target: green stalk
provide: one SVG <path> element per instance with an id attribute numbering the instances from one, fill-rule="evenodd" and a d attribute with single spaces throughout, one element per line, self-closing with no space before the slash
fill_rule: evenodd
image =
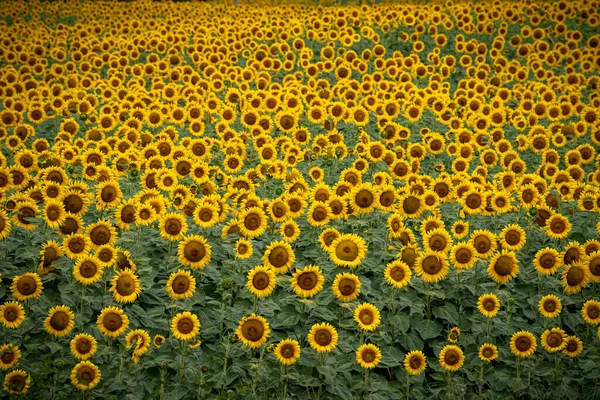
<path id="1" fill-rule="evenodd" d="M 407 373 L 406 384 L 406 400 L 409 400 L 410 398 L 410 375 L 411 374 Z"/>
<path id="2" fill-rule="evenodd" d="M 181 385 L 183 381 L 183 377 L 185 362 L 184 355 L 185 357 L 185 350 L 186 346 L 184 341 L 180 341 L 180 352 L 181 350 L 179 369 L 179 384 Z"/>

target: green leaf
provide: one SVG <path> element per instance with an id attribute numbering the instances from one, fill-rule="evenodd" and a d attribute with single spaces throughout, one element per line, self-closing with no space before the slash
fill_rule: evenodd
<path id="1" fill-rule="evenodd" d="M 320 365 L 317 368 L 318 372 L 326 378 L 326 380 L 330 380 L 330 381 L 334 380 L 337 374 L 336 368 L 332 366 Z"/>
<path id="2" fill-rule="evenodd" d="M 433 307 L 433 315 L 438 318 L 445 320 L 455 325 L 459 325 L 459 317 L 457 308 L 454 304 L 450 303 L 446 303 L 441 307 Z"/>
<path id="3" fill-rule="evenodd" d="M 436 321 L 427 320 L 423 320 L 415 326 L 413 326 L 413 330 L 416 330 L 423 339 L 426 340 L 434 338 L 440 335 L 442 331 L 442 324 Z"/>

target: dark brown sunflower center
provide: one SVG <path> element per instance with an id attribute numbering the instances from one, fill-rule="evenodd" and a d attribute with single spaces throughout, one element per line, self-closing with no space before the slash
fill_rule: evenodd
<path id="1" fill-rule="evenodd" d="M 485 236 L 477 236 L 474 240 L 474 246 L 478 252 L 482 254 L 485 253 L 490 250 L 491 246 L 492 245 L 490 239 Z"/>
<path id="2" fill-rule="evenodd" d="M 123 321 L 120 315 L 116 313 L 110 312 L 105 315 L 103 322 L 104 327 L 109 331 L 112 332 L 117 331 L 123 325 Z"/>
<path id="3" fill-rule="evenodd" d="M 92 382 L 95 378 L 95 371 L 91 368 L 87 366 L 80 366 L 78 370 L 77 375 L 77 379 L 82 382 L 86 384 L 88 384 Z"/>
<path id="4" fill-rule="evenodd" d="M 90 261 L 85 261 L 81 264 L 79 273 L 85 278 L 91 278 L 95 276 L 98 269 L 95 263 L 94 263 Z"/>
<path id="5" fill-rule="evenodd" d="M 516 341 L 515 345 L 518 350 L 522 352 L 524 352 L 530 349 L 531 345 L 531 340 L 527 337 L 519 337 Z"/>
<path id="6" fill-rule="evenodd" d="M 520 243 L 521 237 L 520 233 L 517 231 L 509 231 L 506 236 L 506 241 L 509 245 L 514 246 Z"/>
<path id="7" fill-rule="evenodd" d="M 269 286 L 270 280 L 269 276 L 267 273 L 260 271 L 255 274 L 253 278 L 252 283 L 254 287 L 255 288 L 259 290 L 263 290 L 267 288 Z"/>
<path id="8" fill-rule="evenodd" d="M 51 318 L 49 323 L 52 328 L 57 331 L 61 331 L 66 329 L 68 327 L 70 319 L 68 314 L 66 312 L 62 311 L 57 311 L 59 312 L 55 312 Z"/>
<path id="9" fill-rule="evenodd" d="M 249 319 L 243 323 L 242 328 L 242 334 L 245 339 L 249 341 L 259 341 L 263 336 L 265 329 L 263 325 L 260 321 L 253 319 Z"/>
<path id="10" fill-rule="evenodd" d="M 55 221 L 59 219 L 61 214 L 59 209 L 52 207 L 48 209 L 46 213 L 49 220 L 51 221 Z"/>
<path id="11" fill-rule="evenodd" d="M 482 351 L 483 357 L 486 358 L 491 358 L 494 354 L 494 353 L 493 349 L 489 347 L 485 347 Z"/>
<path id="12" fill-rule="evenodd" d="M 30 295 L 31 295 L 36 292 L 37 287 L 37 283 L 35 279 L 29 276 L 24 276 L 19 279 L 17 283 L 17 289 L 20 294 L 25 296 Z"/>
<path id="13" fill-rule="evenodd" d="M 545 253 L 547 254 L 543 254 L 540 258 L 540 263 L 541 267 L 545 269 L 549 269 L 553 268 L 556 262 L 556 261 L 555 257 L 551 254 L 549 253 Z"/>
<path id="14" fill-rule="evenodd" d="M 244 224 L 245 228 L 251 231 L 258 230 L 261 224 L 261 219 L 259 215 L 252 213 L 251 213 L 246 216 L 244 220 Z"/>
<path id="15" fill-rule="evenodd" d="M 172 283 L 172 290 L 177 294 L 182 294 L 186 292 L 187 292 L 190 287 L 190 281 L 188 277 L 186 276 L 176 276 Z"/>
<path id="16" fill-rule="evenodd" d="M 116 291 L 122 296 L 127 296 L 133 294 L 135 291 L 135 282 L 134 278 L 128 275 L 124 275 L 119 277 L 116 284 Z"/>
<path id="17" fill-rule="evenodd" d="M 593 306 L 588 307 L 587 312 L 587 316 L 591 319 L 597 319 L 600 315 L 600 310 L 597 306 L 591 305 Z"/>
<path id="18" fill-rule="evenodd" d="M 273 249 L 269 255 L 268 259 L 269 259 L 270 264 L 277 268 L 280 268 L 286 265 L 289 259 L 289 255 L 286 248 L 278 246 Z"/>
<path id="19" fill-rule="evenodd" d="M 372 324 L 374 320 L 374 315 L 372 311 L 367 309 L 365 309 L 360 311 L 359 315 L 359 319 L 363 324 L 368 325 Z"/>
<path id="20" fill-rule="evenodd" d="M 63 201 L 66 211 L 75 214 L 79 213 L 82 209 L 84 204 L 82 200 L 79 196 L 75 194 L 71 194 L 66 197 Z"/>
<path id="21" fill-rule="evenodd" d="M 342 279 L 341 279 L 338 285 L 339 290 L 344 296 L 348 296 L 354 293 L 356 289 L 356 282 L 353 280 L 348 278 L 344 278 Z"/>
<path id="22" fill-rule="evenodd" d="M 357 204 L 362 208 L 366 208 L 370 207 L 373 204 L 374 198 L 373 194 L 368 190 L 364 189 L 358 192 L 355 198 Z"/>
<path id="23" fill-rule="evenodd" d="M 23 391 L 26 385 L 26 377 L 22 375 L 18 374 L 20 375 L 15 375 L 10 378 L 7 386 L 8 386 L 10 390 L 15 392 L 19 392 Z"/>
<path id="24" fill-rule="evenodd" d="M 318 222 L 324 221 L 327 217 L 327 211 L 324 207 L 318 206 L 313 210 L 312 217 L 313 219 Z"/>
<path id="25" fill-rule="evenodd" d="M 565 232 L 566 228 L 566 224 L 561 220 L 554 220 L 550 226 L 550 228 L 553 233 L 558 234 Z"/>
<path id="26" fill-rule="evenodd" d="M 135 208 L 131 205 L 126 205 L 121 211 L 121 220 L 126 223 L 131 223 L 135 221 Z"/>
<path id="27" fill-rule="evenodd" d="M 401 281 L 405 278 L 406 274 L 403 268 L 401 267 L 396 266 L 395 268 L 394 266 L 390 272 L 391 277 L 394 281 L 399 282 Z"/>
<path id="28" fill-rule="evenodd" d="M 576 352 L 578 349 L 578 344 L 576 341 L 572 340 L 567 343 L 566 350 L 569 352 Z"/>
<path id="29" fill-rule="evenodd" d="M 416 369 L 420 368 L 422 364 L 422 360 L 420 356 L 412 356 L 409 361 L 410 366 L 414 369 Z"/>
<path id="30" fill-rule="evenodd" d="M 280 355 L 284 358 L 288 359 L 294 357 L 295 353 L 295 350 L 293 345 L 289 344 L 284 344 L 280 350 Z"/>
<path id="31" fill-rule="evenodd" d="M 560 347 L 562 344 L 564 339 L 562 335 L 556 332 L 551 332 L 547 339 L 547 344 L 551 347 Z"/>
<path id="32" fill-rule="evenodd" d="M 548 312 L 552 312 L 556 310 L 556 304 L 554 300 L 546 300 L 543 305 L 543 309 Z"/>
<path id="33" fill-rule="evenodd" d="M 370 349 L 366 349 L 365 351 L 364 349 L 361 355 L 364 362 L 370 363 L 372 362 L 376 359 L 376 355 L 374 351 Z"/>
<path id="34" fill-rule="evenodd" d="M 86 338 L 79 338 L 74 346 L 79 354 L 86 354 L 90 352 L 92 348 L 92 344 L 90 340 Z"/>
<path id="35" fill-rule="evenodd" d="M 458 364 L 460 360 L 460 357 L 457 351 L 453 349 L 449 349 L 444 355 L 444 361 L 447 365 L 452 366 Z"/>
<path id="36" fill-rule="evenodd" d="M 98 226 L 93 228 L 89 235 L 92 242 L 96 245 L 100 246 L 106 244 L 110 241 L 111 237 L 111 232 L 107 227 L 103 226 Z"/>
<path id="37" fill-rule="evenodd" d="M 12 307 L 7 307 L 4 312 L 4 317 L 8 322 L 12 322 L 18 319 L 18 313 L 16 309 Z"/>
<path id="38" fill-rule="evenodd" d="M 101 198 L 103 202 L 109 203 L 116 199 L 117 195 L 115 188 L 109 186 L 104 188 L 103 188 L 101 192 Z"/>
<path id="39" fill-rule="evenodd" d="M 0 355 L 0 361 L 1 359 L 2 363 L 6 365 L 12 363 L 16 356 L 13 350 L 12 349 L 2 353 L 1 357 Z"/>
<path id="40" fill-rule="evenodd" d="M 582 269 L 579 267 L 574 266 L 569 269 L 566 276 L 566 279 L 569 286 L 575 286 L 580 284 L 584 281 L 585 275 Z"/>
<path id="41" fill-rule="evenodd" d="M 410 215 L 416 213 L 419 209 L 421 204 L 419 199 L 418 198 L 413 196 L 409 196 L 404 200 L 403 205 L 403 210 L 406 214 Z"/>
<path id="42" fill-rule="evenodd" d="M 177 329 L 180 333 L 184 334 L 188 334 L 192 332 L 194 328 L 194 323 L 190 318 L 184 317 L 178 321 L 177 325 Z"/>
<path id="43" fill-rule="evenodd" d="M 511 274 L 513 270 L 514 266 L 513 265 L 513 261 L 510 257 L 506 256 L 500 256 L 496 261 L 495 266 L 494 264 L 494 269 L 497 274 L 501 276 L 507 276 Z"/>
<path id="44" fill-rule="evenodd" d="M 488 311 L 494 311 L 496 308 L 496 304 L 494 300 L 492 299 L 486 299 L 483 304 L 485 310 Z"/>
<path id="45" fill-rule="evenodd" d="M 344 240 L 337 245 L 336 252 L 336 256 L 340 259 L 344 261 L 354 261 L 358 257 L 359 249 L 356 243 L 350 240 Z"/>
<path id="46" fill-rule="evenodd" d="M 327 346 L 331 343 L 332 339 L 332 335 L 331 334 L 328 330 L 324 329 L 319 329 L 315 334 L 315 342 L 320 346 Z"/>
<path id="47" fill-rule="evenodd" d="M 437 234 L 432 236 L 429 240 L 429 244 L 432 250 L 437 251 L 441 251 L 446 248 L 447 243 L 446 239 L 441 235 Z"/>
<path id="48" fill-rule="evenodd" d="M 206 253 L 204 245 L 201 242 L 191 241 L 185 245 L 183 253 L 186 260 L 193 262 L 197 262 L 203 259 Z"/>
<path id="49" fill-rule="evenodd" d="M 422 263 L 422 268 L 424 272 L 430 275 L 434 275 L 441 271 L 441 270 L 443 266 L 438 257 L 434 255 L 430 255 L 425 258 Z"/>
<path id="50" fill-rule="evenodd" d="M 456 258 L 459 262 L 464 264 L 470 261 L 472 257 L 471 251 L 469 249 L 463 248 L 459 249 L 456 253 Z"/>
<path id="51" fill-rule="evenodd" d="M 304 272 L 298 276 L 297 280 L 298 286 L 305 290 L 311 290 L 316 287 L 318 283 L 318 279 L 317 274 L 311 271 L 307 272 Z"/>
<path id="52" fill-rule="evenodd" d="M 468 196 L 467 197 L 466 202 L 465 202 L 468 207 L 472 209 L 476 209 L 480 207 L 482 202 L 481 196 L 475 193 Z"/>
<path id="53" fill-rule="evenodd" d="M 564 259 L 565 264 L 571 264 L 579 260 L 580 257 L 578 249 L 574 248 L 571 248 L 567 250 L 565 254 Z"/>

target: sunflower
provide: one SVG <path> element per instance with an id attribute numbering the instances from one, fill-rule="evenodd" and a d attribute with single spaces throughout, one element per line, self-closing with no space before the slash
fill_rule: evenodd
<path id="1" fill-rule="evenodd" d="M 102 277 L 104 270 L 104 265 L 94 256 L 85 255 L 78 258 L 77 259 L 73 268 L 73 275 L 76 280 L 80 283 L 84 285 L 90 285 L 95 283 L 99 281 Z"/>
<path id="2" fill-rule="evenodd" d="M 564 330 L 557 328 L 552 328 L 544 331 L 541 337 L 541 344 L 545 350 L 552 353 L 563 350 L 566 346 L 566 336 Z"/>
<path id="3" fill-rule="evenodd" d="M 524 358 L 532 355 L 535 352 L 537 345 L 536 337 L 529 332 L 525 331 L 520 331 L 513 334 L 510 341 L 510 345 L 511 351 L 515 356 Z"/>
<path id="4" fill-rule="evenodd" d="M 18 346 L 9 343 L 4 345 L 0 346 L 0 370 L 4 371 L 9 369 L 17 365 L 21 357 L 21 352 Z"/>
<path id="5" fill-rule="evenodd" d="M 329 248 L 329 254 L 333 262 L 338 266 L 354 268 L 360 264 L 366 255 L 367 247 L 365 240 L 356 234 L 342 234 L 332 242 Z"/>
<path id="6" fill-rule="evenodd" d="M 311 347 L 313 349 L 319 353 L 329 352 L 333 350 L 337 345 L 338 341 L 338 334 L 336 329 L 331 325 L 324 322 L 319 324 L 314 324 L 311 328 L 308 335 L 308 340 Z"/>
<path id="7" fill-rule="evenodd" d="M 101 373 L 98 367 L 94 364 L 88 361 L 81 361 L 74 367 L 70 375 L 71 381 L 75 388 L 84 391 L 90 390 L 94 388 L 100 381 Z"/>
<path id="8" fill-rule="evenodd" d="M 141 329 L 137 329 L 129 332 L 126 336 L 126 344 L 128 348 L 132 347 L 135 342 L 135 345 L 132 356 L 132 361 L 139 364 L 140 358 L 143 354 L 147 353 L 150 347 L 151 341 L 149 334 L 145 330 Z"/>
<path id="9" fill-rule="evenodd" d="M 296 272 L 292 275 L 291 282 L 291 286 L 294 292 L 298 295 L 305 298 L 309 298 L 314 296 L 322 290 L 325 279 L 320 268 L 314 265 L 306 266 L 303 270 L 296 269 Z"/>
<path id="10" fill-rule="evenodd" d="M 278 343 L 274 350 L 274 353 L 281 364 L 289 366 L 295 363 L 300 357 L 301 349 L 298 341 L 291 339 L 284 339 Z"/>
<path id="11" fill-rule="evenodd" d="M 446 345 L 441 351 L 439 355 L 439 361 L 442 368 L 446 370 L 451 372 L 455 372 L 459 370 L 462 366 L 464 362 L 464 357 L 463 352 L 458 346 L 452 345 Z"/>
<path id="12" fill-rule="evenodd" d="M 22 324 L 25 319 L 25 314 L 23 306 L 19 303 L 15 301 L 10 301 L 4 303 L 0 308 L 0 321 L 5 327 L 9 329 L 13 329 L 18 328 Z"/>
<path id="13" fill-rule="evenodd" d="M 265 297 L 271 294 L 274 290 L 276 286 L 276 275 L 273 269 L 265 266 L 258 266 L 249 271 L 247 278 L 248 280 L 246 285 L 252 294 L 258 297 Z"/>
<path id="14" fill-rule="evenodd" d="M 354 314 L 354 319 L 358 324 L 359 327 L 367 331 L 373 331 L 379 326 L 381 322 L 380 313 L 378 309 L 374 305 L 367 303 L 362 303 L 355 309 Z"/>
<path id="15" fill-rule="evenodd" d="M 11 293 L 16 299 L 20 301 L 24 301 L 28 299 L 38 298 L 42 295 L 43 285 L 38 274 L 36 273 L 25 273 L 25 274 L 14 277 L 12 282 L 11 289 Z"/>
<path id="16" fill-rule="evenodd" d="M 587 286 L 589 279 L 589 269 L 587 265 L 583 263 L 574 263 L 566 266 L 562 274 L 561 278 L 563 287 L 565 293 L 579 293 L 583 288 Z"/>
<path id="17" fill-rule="evenodd" d="M 293 220 L 289 220 L 285 222 L 280 226 L 280 232 L 282 239 L 290 243 L 294 242 L 298 238 L 300 234 L 300 229 L 297 223 Z"/>
<path id="18" fill-rule="evenodd" d="M 212 251 L 211 252 L 212 247 L 209 245 L 204 237 L 197 235 L 192 236 L 189 236 L 179 243 L 178 250 L 178 259 L 180 263 L 193 269 L 200 269 L 206 266 L 210 262 Z"/>
<path id="19" fill-rule="evenodd" d="M 115 299 L 119 303 L 131 303 L 135 301 L 141 292 L 141 288 L 139 278 L 128 269 L 125 269 L 120 271 L 112 278 L 110 291 Z"/>
<path id="20" fill-rule="evenodd" d="M 372 344 L 363 344 L 357 349 L 356 354 L 356 360 L 359 365 L 363 368 L 367 369 L 371 369 L 377 366 L 380 362 L 382 358 L 382 354 L 379 348 Z"/>
<path id="21" fill-rule="evenodd" d="M 334 240 L 341 236 L 340 232 L 337 229 L 333 228 L 328 228 L 324 230 L 323 230 L 319 236 L 319 242 L 323 250 L 328 251 L 332 244 Z"/>
<path id="22" fill-rule="evenodd" d="M 123 194 L 117 181 L 111 179 L 102 182 L 98 184 L 97 188 L 96 197 L 96 206 L 98 210 L 102 210 L 109 209 L 114 207 L 121 201 Z"/>
<path id="23" fill-rule="evenodd" d="M 119 336 L 125 332 L 129 325 L 129 319 L 122 309 L 113 306 L 102 309 L 100 314 L 97 319 L 97 324 L 101 333 L 109 338 L 113 339 Z"/>
<path id="24" fill-rule="evenodd" d="M 236 252 L 235 257 L 241 259 L 247 259 L 251 257 L 253 253 L 253 248 L 252 244 L 249 240 L 243 239 L 239 239 L 236 243 L 235 248 Z"/>
<path id="25" fill-rule="evenodd" d="M 565 238 L 569 235 L 572 226 L 568 218 L 560 214 L 555 214 L 548 219 L 547 218 L 545 229 L 546 234 L 551 238 L 557 240 Z"/>
<path id="26" fill-rule="evenodd" d="M 75 316 L 68 306 L 60 305 L 52 308 L 49 312 L 49 314 L 44 321 L 44 327 L 47 332 L 57 337 L 67 336 L 74 326 L 74 320 Z"/>
<path id="27" fill-rule="evenodd" d="M 579 356 L 583 350 L 583 343 L 578 337 L 574 336 L 566 336 L 565 339 L 566 345 L 563 350 L 563 354 L 564 354 L 572 358 Z"/>
<path id="28" fill-rule="evenodd" d="M 277 199 L 270 202 L 268 209 L 271 220 L 275 222 L 283 222 L 289 218 L 288 211 L 289 213 L 289 207 L 288 203 L 279 199 Z"/>
<path id="29" fill-rule="evenodd" d="M 452 240 L 450 236 L 444 228 L 436 228 L 429 231 L 423 235 L 423 245 L 425 250 L 433 252 L 446 253 L 448 249 L 452 246 Z"/>
<path id="30" fill-rule="evenodd" d="M 182 215 L 177 213 L 169 213 L 162 215 L 159 219 L 159 225 L 160 235 L 170 241 L 176 241 L 180 240 L 187 231 L 188 227 L 187 223 Z"/>
<path id="31" fill-rule="evenodd" d="M 157 217 L 157 213 L 155 209 L 149 204 L 136 204 L 135 224 L 139 226 L 147 226 L 151 224 L 155 221 Z"/>
<path id="32" fill-rule="evenodd" d="M 374 208 L 379 206 L 378 201 L 378 196 L 376 196 L 375 189 L 372 184 L 368 183 L 364 183 L 354 187 L 348 195 L 348 197 L 350 200 L 350 204 L 357 214 L 367 214 L 372 212 Z"/>
<path id="33" fill-rule="evenodd" d="M 97 349 L 97 343 L 96 339 L 92 336 L 88 334 L 84 333 L 80 333 L 73 338 L 70 343 L 70 350 L 74 357 L 80 360 L 86 360 L 92 357 L 96 353 Z"/>
<path id="34" fill-rule="evenodd" d="M 0 241 L 4 239 L 10 234 L 12 226 L 9 218 L 7 214 L 4 210 L 0 210 Z"/>
<path id="35" fill-rule="evenodd" d="M 408 285 L 412 276 L 412 272 L 410 268 L 407 264 L 400 260 L 396 260 L 391 263 L 387 264 L 384 274 L 387 282 L 398 290 Z"/>
<path id="36" fill-rule="evenodd" d="M 4 390 L 9 393 L 9 397 L 12 394 L 20 395 L 25 394 L 28 392 L 31 383 L 31 379 L 28 373 L 20 369 L 16 369 L 5 376 L 4 383 Z"/>
<path id="37" fill-rule="evenodd" d="M 503 250 L 502 251 L 493 256 L 488 265 L 487 271 L 491 278 L 497 283 L 507 283 L 517 276 L 519 272 L 518 260 L 516 258 L 514 252 Z"/>
<path id="38" fill-rule="evenodd" d="M 89 251 L 91 247 L 89 238 L 85 235 L 78 233 L 73 233 L 63 238 L 63 240 L 61 249 L 68 258 L 75 260 L 81 256 L 86 255 Z"/>
<path id="39" fill-rule="evenodd" d="M 487 294 L 481 295 L 478 299 L 477 306 L 479 310 L 484 316 L 488 318 L 492 318 L 496 316 L 499 310 L 500 306 L 500 302 L 497 296 L 491 292 Z"/>
<path id="40" fill-rule="evenodd" d="M 505 227 L 499 235 L 503 250 L 504 249 L 516 251 L 521 249 L 525 245 L 526 241 L 526 234 L 524 230 L 519 226 L 515 224 L 510 224 Z"/>
<path id="41" fill-rule="evenodd" d="M 356 275 L 349 273 L 341 273 L 337 274 L 332 285 L 332 290 L 334 294 L 338 300 L 347 302 L 356 299 L 360 293 L 361 283 L 359 279 Z"/>
<path id="42" fill-rule="evenodd" d="M 448 335 L 448 341 L 455 343 L 457 342 L 460 335 L 460 329 L 457 327 L 452 327 Z"/>
<path id="43" fill-rule="evenodd" d="M 425 282 L 434 283 L 444 278 L 448 272 L 448 267 L 446 257 L 443 253 L 429 251 L 418 256 L 415 262 L 415 273 L 425 281 Z"/>
<path id="44" fill-rule="evenodd" d="M 88 226 L 86 229 L 86 234 L 93 248 L 96 249 L 101 246 L 110 245 L 114 245 L 117 240 L 117 235 L 116 230 L 110 222 L 101 220 Z"/>
<path id="45" fill-rule="evenodd" d="M 427 365 L 426 360 L 426 356 L 421 351 L 417 350 L 413 350 L 406 354 L 404 361 L 404 366 L 408 374 L 413 375 L 418 375 L 422 373 L 425 369 Z"/>
<path id="46" fill-rule="evenodd" d="M 589 324 L 594 326 L 600 324 L 600 302 L 595 300 L 587 300 L 584 304 L 581 311 L 584 321 Z"/>
<path id="47" fill-rule="evenodd" d="M 562 261 L 559 256 L 559 252 L 552 248 L 547 248 L 549 247 L 538 250 L 533 260 L 535 268 L 540 274 L 545 275 L 551 275 L 557 272 L 562 265 Z"/>
<path id="48" fill-rule="evenodd" d="M 156 348 L 160 348 L 163 343 L 165 342 L 165 337 L 162 335 L 158 334 L 154 336 L 153 340 L 153 344 Z"/>
<path id="49" fill-rule="evenodd" d="M 451 247 L 450 252 L 450 260 L 454 266 L 458 270 L 464 270 L 472 268 L 475 264 L 478 258 L 478 254 L 472 244 L 468 242 L 462 242 L 456 244 Z"/>
<path id="50" fill-rule="evenodd" d="M 484 361 L 490 362 L 494 360 L 498 357 L 498 351 L 497 346 L 488 343 L 484 343 L 484 344 L 480 346 L 478 355 L 481 360 Z"/>
<path id="51" fill-rule="evenodd" d="M 240 222 L 238 225 L 240 230 L 240 233 L 248 239 L 252 239 L 261 236 L 265 232 L 267 225 L 267 219 L 265 213 L 261 208 L 257 207 L 250 207 L 240 213 L 238 218 Z"/>
<path id="52" fill-rule="evenodd" d="M 192 297 L 194 294 L 196 286 L 196 281 L 194 277 L 187 271 L 181 270 L 176 271 L 178 272 L 173 272 L 169 277 L 168 281 L 166 285 L 166 290 L 170 298 L 174 300 L 181 299 L 186 299 Z"/>
<path id="53" fill-rule="evenodd" d="M 500 190 L 502 191 L 495 192 L 492 197 L 492 201 L 491 204 L 494 211 L 498 214 L 503 214 L 508 213 L 514 209 L 511 203 L 511 196 L 510 192 L 505 190 Z"/>
<path id="54" fill-rule="evenodd" d="M 473 233 L 469 242 L 471 243 L 477 252 L 479 258 L 486 259 L 490 257 L 497 249 L 497 245 L 496 236 L 490 232 L 486 230 L 477 230 L 473 232 Z"/>
<path id="55" fill-rule="evenodd" d="M 64 209 L 64 205 L 60 201 L 52 199 L 45 202 L 44 215 L 44 219 L 48 227 L 53 229 L 59 228 L 65 221 L 66 217 L 66 213 Z"/>
<path id="56" fill-rule="evenodd" d="M 237 337 L 241 340 L 243 344 L 253 349 L 262 346 L 267 340 L 270 335 L 270 330 L 268 321 L 261 316 L 258 316 L 253 313 L 249 316 L 244 316 L 240 322 L 236 331 Z"/>
<path id="57" fill-rule="evenodd" d="M 20 226 L 24 228 L 29 231 L 35 230 L 38 227 L 28 219 L 35 218 L 39 210 L 35 202 L 31 201 L 23 201 L 18 203 L 14 210 L 13 221 L 14 225 Z"/>
<path id="58" fill-rule="evenodd" d="M 562 309 L 562 304 L 559 298 L 555 295 L 549 294 L 550 295 L 543 296 L 540 300 L 538 305 L 538 309 L 541 315 L 546 318 L 553 318 L 557 317 L 560 313 Z"/>
<path id="59" fill-rule="evenodd" d="M 199 334 L 200 328 L 200 322 L 197 316 L 187 311 L 176 314 L 171 321 L 171 331 L 177 340 L 190 340 L 195 338 Z"/>
<path id="60" fill-rule="evenodd" d="M 197 205 L 193 213 L 193 217 L 196 224 L 202 228 L 206 229 L 211 227 L 215 225 L 218 221 L 219 217 L 219 212 L 217 206 L 208 202 L 204 202 Z"/>
<path id="61" fill-rule="evenodd" d="M 276 274 L 281 274 L 287 272 L 294 262 L 295 260 L 295 255 L 292 248 L 289 243 L 282 241 L 275 241 L 268 245 L 263 256 L 263 261 L 264 265 L 273 269 Z"/>
<path id="62" fill-rule="evenodd" d="M 420 216 L 424 209 L 424 202 L 421 196 L 414 193 L 409 195 L 401 197 L 399 204 L 398 211 L 403 218 L 408 219 L 415 219 Z"/>

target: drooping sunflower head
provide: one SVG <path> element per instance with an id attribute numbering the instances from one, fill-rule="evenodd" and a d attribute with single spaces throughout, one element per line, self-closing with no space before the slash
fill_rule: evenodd
<path id="1" fill-rule="evenodd" d="M 363 260 L 366 255 L 367 249 L 367 245 L 364 239 L 355 234 L 342 234 L 334 240 L 329 248 L 329 253 L 332 260 L 336 265 L 340 266 L 353 268 L 359 265 Z"/>
<path id="2" fill-rule="evenodd" d="M 159 334 L 156 334 L 153 339 L 153 343 L 155 347 L 160 348 L 163 343 L 164 343 L 165 339 L 165 337 Z"/>
<path id="3" fill-rule="evenodd" d="M 490 294 L 485 294 L 480 296 L 478 300 L 477 306 L 479 310 L 485 317 L 492 318 L 496 316 L 499 310 L 500 306 L 500 302 L 497 296 L 492 293 L 488 293 Z"/>
<path id="4" fill-rule="evenodd" d="M 237 337 L 241 340 L 243 344 L 253 349 L 262 346 L 267 340 L 270 335 L 270 331 L 269 324 L 266 319 L 261 316 L 258 316 L 253 313 L 249 316 L 243 317 L 238 326 L 236 333 Z"/>
<path id="5" fill-rule="evenodd" d="M 478 355 L 481 360 L 484 361 L 490 362 L 494 360 L 498 357 L 498 351 L 497 346 L 487 343 L 485 343 L 480 347 Z"/>
<path id="6" fill-rule="evenodd" d="M 535 337 L 529 332 L 525 331 L 521 331 L 513 334 L 510 343 L 511 351 L 515 356 L 520 357 L 528 357 L 532 355 L 535 351 L 537 347 L 537 342 Z"/>
<path id="7" fill-rule="evenodd" d="M 337 346 L 338 340 L 338 334 L 336 329 L 331 325 L 327 323 L 322 323 L 318 324 L 314 324 L 311 329 L 308 335 L 308 340 L 311 347 L 316 351 L 320 353 L 329 352 L 333 350 Z"/>
<path id="8" fill-rule="evenodd" d="M 295 273 L 292 275 L 291 282 L 291 287 L 296 294 L 302 297 L 309 298 L 314 296 L 322 290 L 325 279 L 321 270 L 318 266 L 310 265 L 301 270 L 297 269 Z"/>
<path id="9" fill-rule="evenodd" d="M 290 339 L 284 339 L 275 347 L 274 352 L 279 362 L 285 365 L 291 365 L 295 363 L 300 357 L 301 349 L 299 344 L 296 340 Z"/>
<path id="10" fill-rule="evenodd" d="M 464 358 L 463 351 L 458 346 L 452 345 L 446 345 L 441 351 L 439 355 L 439 361 L 441 366 L 446 370 L 452 372 L 458 371 L 462 366 L 464 362 Z"/>
<path id="11" fill-rule="evenodd" d="M 354 318 L 360 328 L 369 331 L 373 331 L 379 326 L 381 322 L 380 313 L 378 309 L 374 305 L 367 303 L 363 303 L 356 308 L 354 312 Z"/>
<path id="12" fill-rule="evenodd" d="M 376 346 L 372 344 L 363 344 L 357 349 L 356 354 L 356 359 L 358 364 L 362 367 L 366 369 L 370 369 L 374 368 L 381 362 L 382 356 L 381 350 Z"/>

